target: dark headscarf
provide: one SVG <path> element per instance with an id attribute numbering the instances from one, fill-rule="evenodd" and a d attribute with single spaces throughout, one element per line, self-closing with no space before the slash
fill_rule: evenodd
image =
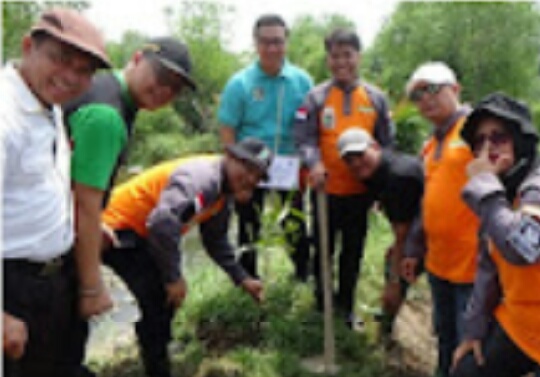
<path id="1" fill-rule="evenodd" d="M 509 201 L 513 201 L 520 185 L 529 173 L 534 167 L 538 166 L 540 161 L 537 155 L 538 132 L 534 126 L 529 108 L 523 103 L 507 96 L 502 93 L 494 93 L 485 97 L 477 104 L 465 123 L 461 132 L 461 136 L 469 145 L 472 148 L 477 127 L 481 121 L 487 118 L 494 118 L 502 121 L 505 128 L 513 138 L 515 163 L 507 172 L 501 174 L 500 178 L 506 190 L 506 195 Z"/>

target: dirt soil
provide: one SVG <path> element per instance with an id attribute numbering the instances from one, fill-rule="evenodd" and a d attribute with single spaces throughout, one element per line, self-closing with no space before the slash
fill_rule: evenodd
<path id="1" fill-rule="evenodd" d="M 434 339 L 431 316 L 431 300 L 428 290 L 414 291 L 406 303 L 402 308 L 396 322 L 394 330 L 394 337 L 396 344 L 387 351 L 388 363 L 396 372 L 396 377 L 421 377 L 433 375 L 436 363 L 436 339 Z"/>

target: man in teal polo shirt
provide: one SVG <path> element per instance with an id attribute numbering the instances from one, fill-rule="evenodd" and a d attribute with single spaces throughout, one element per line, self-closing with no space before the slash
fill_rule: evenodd
<path id="1" fill-rule="evenodd" d="M 81 317 L 86 318 L 103 313 L 112 306 L 112 301 L 102 282 L 100 272 L 102 231 L 101 212 L 107 201 L 111 187 L 131 136 L 134 120 L 139 109 L 155 110 L 169 103 L 186 87 L 195 89 L 195 83 L 190 76 L 191 64 L 189 53 L 186 46 L 176 39 L 165 37 L 150 40 L 136 52 L 123 70 L 105 72 L 96 76 L 90 89 L 79 98 L 65 106 L 65 118 L 73 148 L 71 170 L 75 198 L 76 224 L 76 259 L 80 277 L 79 297 Z M 167 355 L 156 353 L 153 345 L 142 346 L 143 359 L 148 374 L 153 376 L 168 377 L 170 373 L 167 368 Z M 84 350 L 88 331 L 86 323 L 81 323 L 81 333 L 75 336 L 73 351 L 75 359 L 82 364 L 84 358 Z"/>
<path id="2" fill-rule="evenodd" d="M 262 15 L 255 24 L 253 33 L 259 59 L 235 74 L 226 85 L 222 94 L 218 117 L 221 124 L 221 140 L 224 146 L 230 145 L 247 137 L 255 137 L 261 140 L 275 152 L 278 164 L 281 157 L 294 157 L 296 153 L 292 131 L 296 112 L 313 83 L 309 75 L 303 70 L 288 62 L 285 58 L 288 30 L 284 21 L 279 15 Z M 259 235 L 262 209 L 264 197 L 264 189 L 257 189 L 249 203 L 236 205 L 239 218 L 239 245 L 246 247 L 240 258 L 241 265 L 253 276 L 257 276 L 256 257 L 254 245 Z M 292 258 L 295 265 L 295 276 L 303 281 L 308 277 L 309 245 L 306 235 L 304 220 L 291 214 L 284 221 L 285 229 L 292 230 L 286 234 L 292 250 Z M 292 198 L 291 207 L 302 210 L 302 191 L 293 183 L 286 187 L 270 187 L 278 189 L 283 200 Z M 282 171 L 278 173 L 298 176 L 298 170 L 293 168 L 296 164 L 292 163 L 292 168 L 289 172 Z M 292 161 L 287 159 L 285 165 Z"/>

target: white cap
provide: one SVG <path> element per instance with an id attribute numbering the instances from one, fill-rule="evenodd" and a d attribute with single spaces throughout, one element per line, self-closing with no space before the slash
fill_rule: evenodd
<path id="1" fill-rule="evenodd" d="M 338 147 L 339 153 L 342 158 L 348 153 L 353 153 L 355 152 L 360 153 L 365 151 L 373 142 L 373 138 L 368 132 L 361 128 L 355 127 L 356 128 L 351 128 L 345 131 L 339 136 L 338 143 Z"/>
<path id="2" fill-rule="evenodd" d="M 457 80 L 454 71 L 443 62 L 427 62 L 418 67 L 411 76 L 406 85 L 406 92 L 409 96 L 414 87 L 419 82 L 426 82 L 432 84 L 456 84 Z"/>

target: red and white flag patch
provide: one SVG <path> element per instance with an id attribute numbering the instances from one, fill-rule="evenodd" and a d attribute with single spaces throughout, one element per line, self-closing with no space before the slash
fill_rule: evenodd
<path id="1" fill-rule="evenodd" d="M 202 193 L 198 193 L 196 196 L 194 201 L 195 205 L 195 213 L 199 213 L 204 207 L 205 203 L 204 202 L 204 197 Z"/>
<path id="2" fill-rule="evenodd" d="M 301 107 L 297 109 L 296 114 L 296 120 L 303 121 L 307 120 L 308 116 L 308 109 L 305 107 Z"/>

